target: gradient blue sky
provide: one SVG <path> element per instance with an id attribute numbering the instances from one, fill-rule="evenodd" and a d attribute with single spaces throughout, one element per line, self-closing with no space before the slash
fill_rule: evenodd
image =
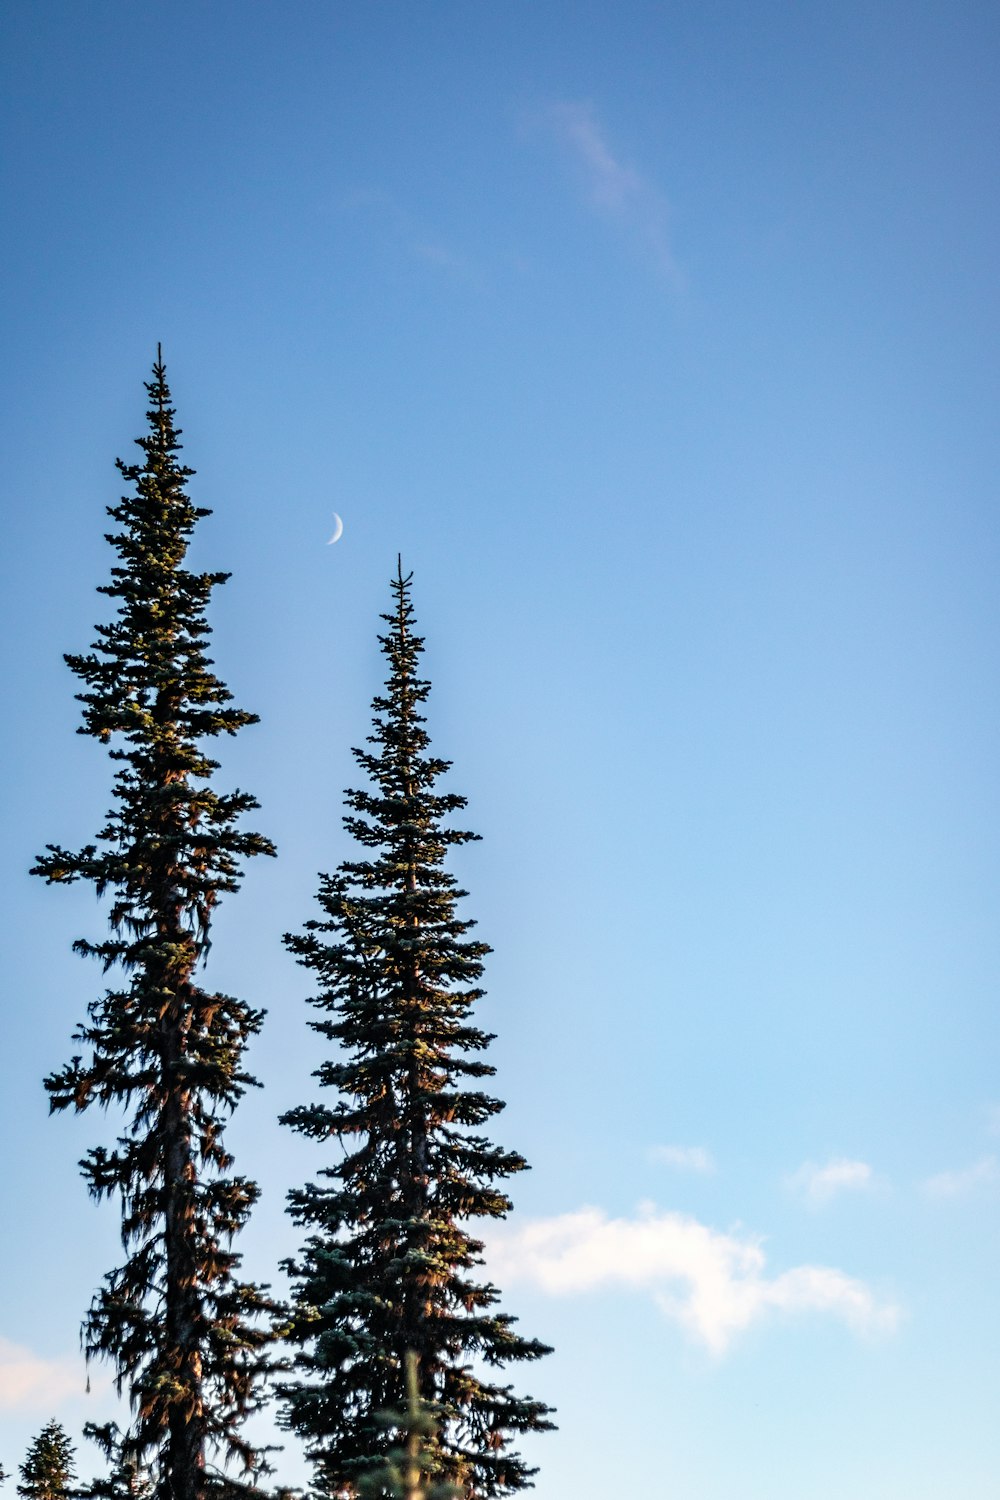
<path id="1" fill-rule="evenodd" d="M 107 758 L 81 738 L 63 653 L 89 643 L 110 561 L 102 508 L 119 494 L 113 461 L 142 429 L 142 380 L 162 339 L 199 503 L 211 506 L 194 561 L 234 571 L 212 614 L 219 671 L 262 722 L 224 750 L 222 780 L 257 792 L 260 825 L 281 848 L 220 913 L 210 976 L 270 1012 L 252 1061 L 266 1086 L 236 1116 L 231 1143 L 265 1194 L 245 1243 L 248 1271 L 265 1278 L 296 1241 L 282 1198 L 322 1162 L 273 1120 L 312 1092 L 303 980 L 278 940 L 312 914 L 317 872 L 348 855 L 339 806 L 381 671 L 374 637 L 398 550 L 411 568 L 433 690 L 429 727 L 483 838 L 458 863 L 491 957 L 483 1021 L 498 1032 L 499 1139 L 533 1162 L 490 1254 L 508 1306 L 557 1352 L 520 1382 L 559 1407 L 560 1432 L 533 1444 L 540 1500 L 632 1493 L 684 1500 L 995 1500 L 999 1483 L 1000 1089 L 998 1035 L 998 212 L 1000 17 L 985 2 L 501 3 L 8 3 L 3 6 L 3 638 L 5 649 L 3 960 L 0 1458 L 10 1470 L 50 1414 L 72 1429 L 111 1410 L 100 1376 L 85 1398 L 76 1331 L 92 1291 L 117 1254 L 115 1211 L 89 1204 L 73 1164 L 112 1124 L 46 1118 L 40 1077 L 62 1062 L 100 974 L 70 954 L 71 939 L 102 927 L 92 894 L 47 890 L 25 872 L 45 841 L 86 842 L 107 804 Z M 345 518 L 342 542 L 326 547 L 334 509 Z M 290 1441 L 281 1473 L 304 1473 Z"/>

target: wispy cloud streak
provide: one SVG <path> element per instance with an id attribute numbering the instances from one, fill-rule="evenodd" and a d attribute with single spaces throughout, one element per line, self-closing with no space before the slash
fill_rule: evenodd
<path id="1" fill-rule="evenodd" d="M 64 1399 L 83 1394 L 84 1380 L 80 1360 L 69 1356 L 52 1359 L 43 1358 L 27 1348 L 0 1337 L 0 1410 L 54 1410 Z"/>
<path id="2" fill-rule="evenodd" d="M 652 1161 L 678 1170 L 710 1175 L 716 1170 L 714 1161 L 710 1152 L 705 1147 L 695 1146 L 659 1145 L 650 1148 L 649 1156 Z"/>
<path id="3" fill-rule="evenodd" d="M 939 1173 L 925 1180 L 923 1190 L 928 1197 L 939 1199 L 949 1199 L 963 1197 L 979 1190 L 1000 1186 L 1000 1164 L 993 1155 L 982 1158 L 977 1162 L 965 1168 Z"/>
<path id="4" fill-rule="evenodd" d="M 815 1207 L 823 1206 L 836 1196 L 844 1192 L 868 1189 L 873 1185 L 874 1178 L 871 1166 L 863 1161 L 844 1158 L 837 1158 L 822 1166 L 808 1161 L 786 1180 L 790 1188 L 804 1197 L 809 1204 Z"/>
<path id="5" fill-rule="evenodd" d="M 659 1211 L 647 1204 L 635 1218 L 612 1219 L 594 1207 L 539 1221 L 491 1241 L 488 1254 L 490 1271 L 503 1281 L 525 1280 L 554 1295 L 570 1295 L 614 1287 L 626 1287 L 650 1293 L 661 1312 L 714 1355 L 724 1355 L 737 1335 L 770 1314 L 821 1313 L 839 1318 L 858 1334 L 892 1331 L 899 1319 L 899 1309 L 877 1297 L 866 1283 L 830 1266 L 802 1265 L 773 1276 L 766 1275 L 766 1259 L 758 1239 L 745 1235 L 719 1232 L 686 1215 Z"/>
<path id="6" fill-rule="evenodd" d="M 668 203 L 663 192 L 633 165 L 622 160 L 613 148 L 590 103 L 581 101 L 559 101 L 551 104 L 542 112 L 542 120 L 577 169 L 588 201 L 596 211 L 626 227 L 643 245 L 661 272 L 678 286 L 681 276 L 670 244 Z"/>
<path id="7" fill-rule="evenodd" d="M 428 233 L 408 210 L 389 194 L 379 189 L 358 189 L 341 196 L 336 205 L 341 213 L 367 217 L 383 236 L 409 257 L 434 268 L 457 280 L 478 286 L 481 280 L 480 273 L 472 262 L 439 237 Z"/>

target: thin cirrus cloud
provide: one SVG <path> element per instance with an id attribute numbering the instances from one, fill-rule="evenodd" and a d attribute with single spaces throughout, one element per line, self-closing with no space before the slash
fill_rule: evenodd
<path id="1" fill-rule="evenodd" d="M 996 1187 L 1000 1182 L 1000 1164 L 995 1156 L 990 1155 L 965 1168 L 939 1173 L 925 1180 L 923 1184 L 923 1191 L 928 1197 L 938 1199 L 952 1199 L 966 1196 L 977 1191 Z"/>
<path id="2" fill-rule="evenodd" d="M 83 1393 L 84 1380 L 79 1359 L 68 1356 L 47 1359 L 22 1346 L 0 1337 L 0 1410 L 49 1410 L 68 1398 L 77 1397 Z"/>
<path id="3" fill-rule="evenodd" d="M 788 1186 L 814 1207 L 823 1206 L 842 1193 L 867 1189 L 873 1185 L 874 1178 L 871 1166 L 863 1161 L 839 1158 L 821 1166 L 808 1161 L 787 1179 Z"/>
<path id="4" fill-rule="evenodd" d="M 552 1295 L 573 1295 L 621 1286 L 650 1294 L 662 1314 L 713 1355 L 724 1355 L 738 1335 L 772 1314 L 824 1314 L 840 1319 L 859 1335 L 892 1331 L 899 1319 L 899 1308 L 877 1297 L 867 1284 L 835 1268 L 805 1264 L 769 1277 L 759 1241 L 751 1236 L 716 1231 L 689 1216 L 644 1205 L 635 1217 L 614 1219 L 592 1207 L 534 1222 L 515 1232 L 496 1234 L 489 1243 L 489 1271 L 505 1282 L 523 1280 Z"/>
<path id="5" fill-rule="evenodd" d="M 377 235 L 407 257 L 432 267 L 454 279 L 477 287 L 481 280 L 480 272 L 471 260 L 428 230 L 408 210 L 389 194 L 379 189 L 368 188 L 355 190 L 341 195 L 336 205 L 340 213 L 367 223 Z"/>
<path id="6" fill-rule="evenodd" d="M 613 147 L 590 102 L 562 100 L 551 103 L 536 116 L 573 165 L 588 203 L 600 215 L 621 225 L 642 244 L 657 266 L 676 286 L 681 278 L 670 240 L 668 203 L 664 193 L 632 164 L 624 161 Z"/>
<path id="7" fill-rule="evenodd" d="M 700 1174 L 712 1174 L 716 1169 L 714 1159 L 706 1148 L 699 1146 L 659 1145 L 650 1148 L 649 1156 L 652 1161 L 678 1170 Z"/>

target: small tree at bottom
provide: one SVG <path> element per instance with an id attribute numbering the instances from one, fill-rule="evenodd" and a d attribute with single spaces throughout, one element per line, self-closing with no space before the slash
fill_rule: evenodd
<path id="1" fill-rule="evenodd" d="M 75 1460 L 74 1447 L 60 1423 L 53 1419 L 42 1430 L 29 1447 L 24 1463 L 19 1468 L 21 1482 L 17 1487 L 17 1493 L 25 1500 L 65 1500 L 75 1473 Z"/>
<path id="2" fill-rule="evenodd" d="M 397 1430 L 400 1436 L 399 1446 L 390 1449 L 381 1467 L 369 1472 L 357 1485 L 360 1500 L 460 1500 L 464 1490 L 458 1483 L 438 1478 L 441 1464 L 433 1449 L 439 1432 L 438 1418 L 431 1404 L 421 1399 L 419 1391 L 418 1356 L 410 1349 L 405 1358 L 407 1393 L 407 1405 L 403 1412 L 386 1412 L 379 1414 L 387 1430 Z"/>

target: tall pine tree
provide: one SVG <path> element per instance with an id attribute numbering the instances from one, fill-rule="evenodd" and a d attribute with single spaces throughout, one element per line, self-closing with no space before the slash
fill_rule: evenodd
<path id="1" fill-rule="evenodd" d="M 109 902 L 109 934 L 103 941 L 77 940 L 75 948 L 114 972 L 119 982 L 91 1004 L 75 1039 L 88 1051 L 46 1080 L 52 1110 L 118 1107 L 126 1122 L 115 1146 L 90 1149 L 80 1167 L 94 1197 L 118 1196 L 125 1263 L 108 1274 L 83 1324 L 86 1355 L 109 1358 L 134 1410 L 122 1455 L 153 1468 L 158 1500 L 200 1500 L 231 1485 L 220 1470 L 205 1465 L 218 1456 L 253 1475 L 262 1459 L 241 1433 L 242 1421 L 259 1407 L 266 1359 L 261 1314 L 271 1308 L 262 1288 L 241 1282 L 232 1242 L 258 1195 L 254 1182 L 231 1174 L 232 1160 L 223 1143 L 224 1122 L 249 1084 L 242 1058 L 247 1039 L 259 1030 L 263 1014 L 237 999 L 202 988 L 195 973 L 208 951 L 212 912 L 221 895 L 237 891 L 244 858 L 273 851 L 269 841 L 238 826 L 256 800 L 241 791 L 219 793 L 210 784 L 217 767 L 202 743 L 255 722 L 257 716 L 231 706 L 231 695 L 211 670 L 205 609 L 212 591 L 228 574 L 189 572 L 184 565 L 191 532 L 207 511 L 195 508 L 185 490 L 192 470 L 183 465 L 160 351 L 148 388 L 148 432 L 138 440 L 142 461 L 117 466 L 131 491 L 107 512 L 118 527 L 107 537 L 119 559 L 103 592 L 118 604 L 112 624 L 99 626 L 92 653 L 65 658 L 84 685 L 82 733 L 109 745 L 116 767 L 113 806 L 95 842 L 74 853 L 50 844 L 33 871 L 51 882 L 90 881 Z"/>
<path id="2" fill-rule="evenodd" d="M 474 924 L 457 913 L 463 893 L 444 866 L 448 850 L 477 836 L 448 825 L 466 799 L 433 789 L 450 764 L 431 755 L 421 709 L 430 688 L 417 674 L 423 641 L 414 634 L 410 584 L 400 567 L 393 585 L 395 604 L 380 642 L 390 666 L 385 695 L 374 698 L 373 750 L 354 750 L 373 789 L 348 791 L 346 829 L 372 856 L 345 862 L 334 875 L 321 877 L 319 901 L 325 915 L 285 943 L 322 986 L 312 1002 L 324 1015 L 309 1024 L 340 1048 L 314 1075 L 340 1098 L 293 1109 L 283 1120 L 310 1138 L 341 1141 L 342 1158 L 319 1171 L 325 1182 L 290 1194 L 290 1211 L 311 1233 L 299 1258 L 288 1265 L 296 1289 L 289 1335 L 299 1346 L 296 1381 L 285 1384 L 286 1422 L 305 1439 L 321 1493 L 341 1498 L 377 1484 L 393 1442 L 383 1413 L 408 1408 L 407 1356 L 416 1355 L 420 1402 L 429 1419 L 421 1462 L 444 1481 L 456 1481 L 470 1497 L 500 1496 L 528 1487 L 533 1472 L 510 1446 L 518 1435 L 550 1427 L 547 1407 L 487 1378 L 483 1371 L 547 1354 L 547 1346 L 518 1336 L 511 1317 L 497 1311 L 498 1290 L 476 1276 L 483 1246 L 465 1227 L 469 1221 L 503 1217 L 511 1203 L 495 1183 L 527 1167 L 521 1155 L 499 1149 L 477 1130 L 504 1105 L 476 1085 L 495 1070 L 481 1058 L 492 1037 L 470 1024 L 487 946 L 466 936 Z"/>

